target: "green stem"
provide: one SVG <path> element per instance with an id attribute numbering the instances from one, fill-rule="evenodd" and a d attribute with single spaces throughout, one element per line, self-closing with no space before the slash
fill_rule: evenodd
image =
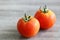
<path id="1" fill-rule="evenodd" d="M 46 13 L 46 8 L 44 8 L 44 13 Z"/>
<path id="2" fill-rule="evenodd" d="M 25 12 L 24 18 L 23 18 L 25 22 L 29 21 L 31 16 L 28 16 L 28 18 Z"/>
<path id="3" fill-rule="evenodd" d="M 44 13 L 47 13 L 48 12 L 46 4 L 43 10 Z"/>
<path id="4" fill-rule="evenodd" d="M 24 14 L 25 18 L 25 20 L 27 20 L 27 16 L 25 12 L 25 16 Z"/>

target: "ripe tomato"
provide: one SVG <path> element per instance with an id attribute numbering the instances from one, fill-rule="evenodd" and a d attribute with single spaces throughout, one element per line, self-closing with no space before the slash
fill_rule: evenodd
<path id="1" fill-rule="evenodd" d="M 23 18 L 19 19 L 18 23 L 17 24 L 17 29 L 20 34 L 24 37 L 31 37 L 37 34 L 40 28 L 40 26 L 39 22 L 36 18 L 29 16 L 27 17 L 25 14 L 25 19 Z"/>
<path id="2" fill-rule="evenodd" d="M 39 9 L 36 13 L 34 17 L 38 19 L 40 23 L 40 27 L 42 30 L 46 30 L 52 27 L 56 20 L 56 15 L 52 12 L 54 11 L 48 10 L 50 9 L 47 9 L 46 5 L 43 10 Z"/>

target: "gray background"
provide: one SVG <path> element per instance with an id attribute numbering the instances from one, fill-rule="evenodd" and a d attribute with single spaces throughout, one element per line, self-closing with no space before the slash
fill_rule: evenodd
<path id="1" fill-rule="evenodd" d="M 60 15 L 59 17 L 60 13 L 60 0 L 0 0 L 0 40 L 59 40 L 60 38 L 60 24 L 59 26 L 60 22 Z M 47 4 L 48 8 L 55 12 L 57 20 L 56 21 L 55 25 L 53 26 L 54 27 L 50 29 L 45 31 L 40 31 L 36 36 L 29 38 L 25 38 L 21 37 L 17 31 L 16 22 L 17 24 L 17 22 L 20 17 L 24 17 L 23 16 L 26 11 L 27 15 L 32 15 L 33 16 L 37 10 L 38 10 L 41 5 L 45 5 L 43 4 Z"/>

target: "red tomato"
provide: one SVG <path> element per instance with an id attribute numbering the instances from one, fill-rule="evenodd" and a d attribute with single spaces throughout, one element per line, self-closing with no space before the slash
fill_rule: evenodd
<path id="1" fill-rule="evenodd" d="M 40 27 L 42 30 L 46 30 L 52 27 L 56 20 L 56 16 L 53 11 L 49 10 L 50 9 L 47 10 L 46 6 L 43 10 L 39 9 L 36 13 L 34 17 L 38 19 L 40 23 Z"/>
<path id="2" fill-rule="evenodd" d="M 17 29 L 20 34 L 24 37 L 30 37 L 35 36 L 38 32 L 40 28 L 40 26 L 39 22 L 36 18 L 32 17 L 28 16 L 28 17 L 26 16 L 25 17 L 25 21 L 23 18 L 19 19 L 18 23 L 17 24 Z M 28 18 L 29 17 L 29 21 Z"/>

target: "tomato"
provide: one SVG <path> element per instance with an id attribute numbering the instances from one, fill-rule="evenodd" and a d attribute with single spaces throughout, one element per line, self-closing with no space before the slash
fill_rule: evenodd
<path id="1" fill-rule="evenodd" d="M 35 14 L 34 17 L 39 20 L 40 24 L 40 29 L 42 30 L 46 30 L 52 27 L 56 20 L 56 16 L 53 11 L 52 11 L 46 8 L 48 7 L 45 6 L 42 11 L 40 8 Z"/>
<path id="2" fill-rule="evenodd" d="M 22 18 L 18 20 L 17 25 L 17 29 L 20 34 L 24 37 L 30 37 L 35 36 L 38 32 L 40 28 L 40 26 L 39 22 L 36 18 L 29 16 L 27 17 L 25 14 L 25 18 Z"/>

